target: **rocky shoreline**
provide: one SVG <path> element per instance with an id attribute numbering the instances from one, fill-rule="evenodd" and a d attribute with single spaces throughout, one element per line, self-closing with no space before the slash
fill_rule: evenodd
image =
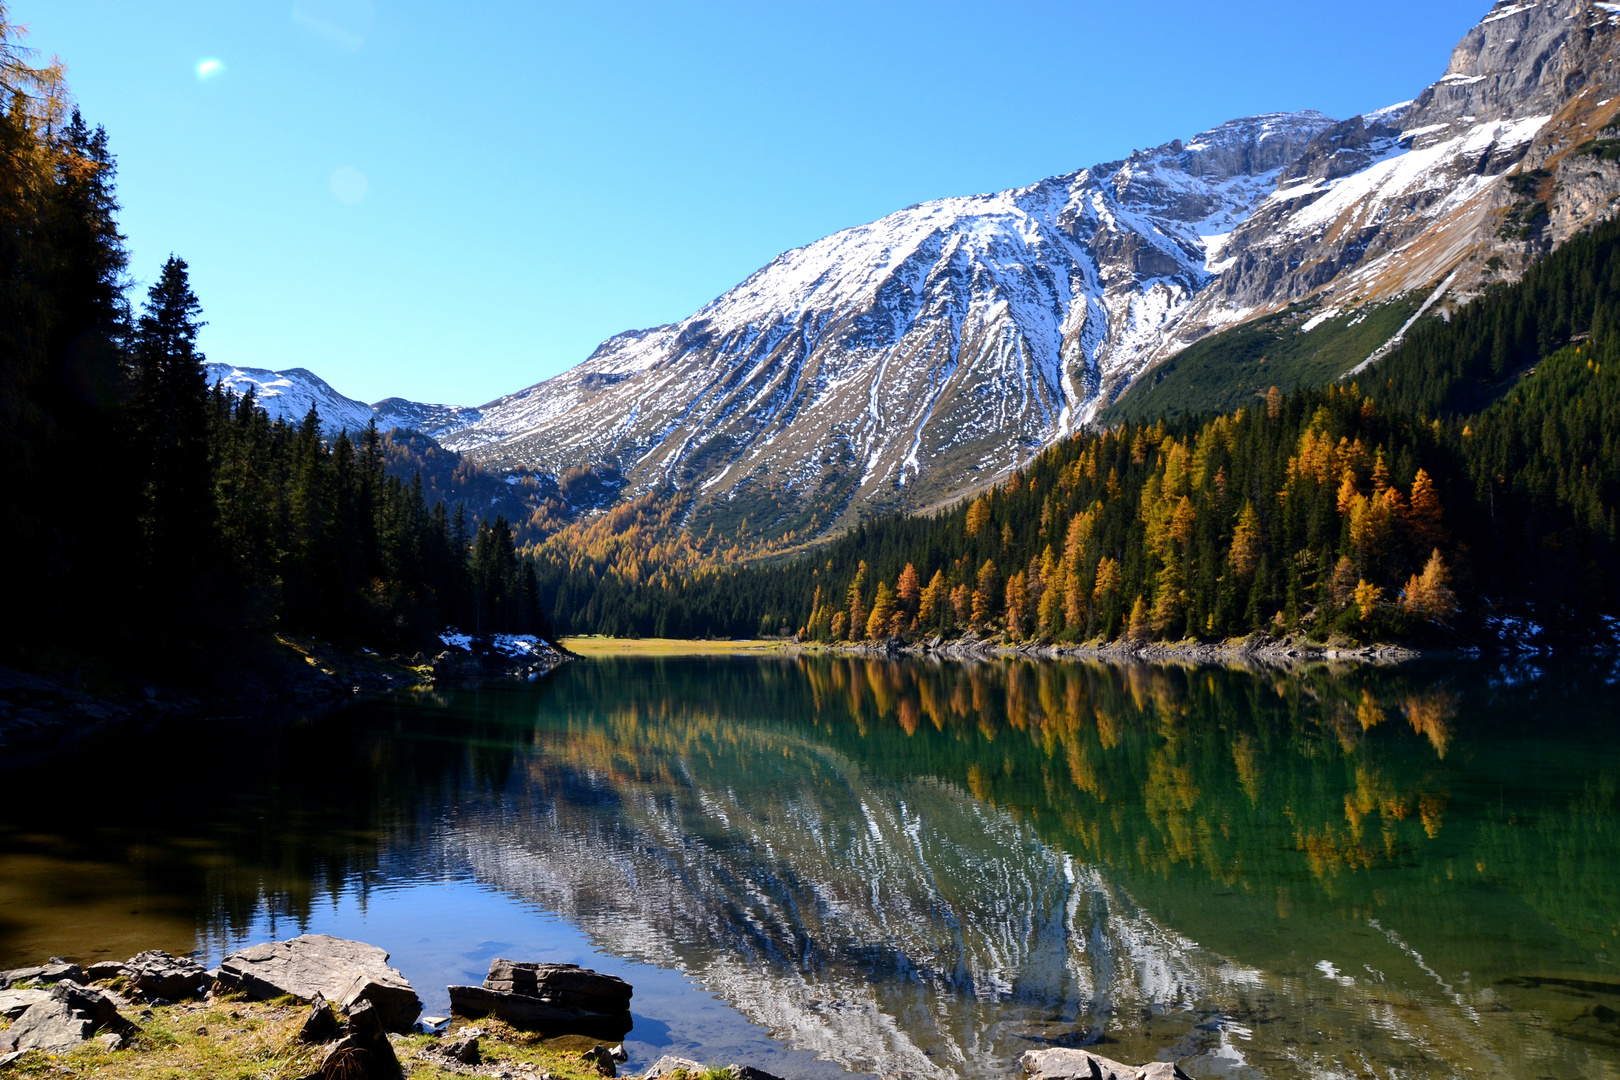
<path id="1" fill-rule="evenodd" d="M 630 984 L 576 965 L 494 960 L 482 987 L 449 987 L 451 1016 L 423 1016 L 420 998 L 383 949 L 360 941 L 310 934 L 237 950 L 208 972 L 193 958 L 154 952 L 84 967 L 58 956 L 36 967 L 0 971 L 0 1074 L 87 1073 L 108 1077 L 163 1075 L 261 1075 L 313 1080 L 436 1080 L 464 1076 L 545 1080 L 605 1080 L 629 1060 L 622 1043 L 632 1029 Z M 1049 1049 L 1025 1053 L 1007 1073 L 1029 1080 L 1189 1080 L 1173 1061 L 1131 1067 L 1082 1049 Z M 710 1065 L 667 1054 L 639 1072 L 640 1080 L 782 1080 L 751 1065 Z"/>
<path id="2" fill-rule="evenodd" d="M 507 635 L 480 638 L 449 633 L 438 654 L 386 654 L 364 647 L 342 647 L 309 638 L 280 637 L 251 655 L 233 657 L 227 675 L 212 674 L 187 681 L 123 679 L 98 684 L 74 674 L 46 676 L 0 666 L 0 761 L 9 768 L 25 764 L 41 754 L 53 752 L 105 725 L 188 719 L 231 720 L 330 707 L 346 701 L 397 691 L 469 684 L 493 680 L 536 680 L 573 658 L 571 654 L 543 640 Z"/>
<path id="3" fill-rule="evenodd" d="M 1220 642 L 1209 642 L 1193 639 L 1177 642 L 1137 642 L 1126 640 L 1065 645 L 1046 643 L 1014 643 L 970 635 L 948 640 L 937 637 L 921 642 L 905 642 L 897 639 L 875 642 L 815 644 L 807 643 L 789 646 L 797 651 L 829 652 L 845 655 L 897 657 L 904 656 L 973 660 L 1004 658 L 1034 658 L 1052 660 L 1096 660 L 1119 664 L 1143 664 L 1201 666 L 1214 665 L 1282 669 L 1320 663 L 1355 664 L 1385 666 L 1436 656 L 1471 657 L 1479 655 L 1478 649 L 1423 650 L 1390 642 L 1361 645 L 1310 642 L 1302 638 L 1276 638 L 1262 634 Z"/>

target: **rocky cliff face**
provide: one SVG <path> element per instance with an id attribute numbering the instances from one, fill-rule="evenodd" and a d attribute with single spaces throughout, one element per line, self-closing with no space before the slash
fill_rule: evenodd
<path id="1" fill-rule="evenodd" d="M 1620 7 L 1583 0 L 1500 1 L 1455 49 L 1445 75 L 1410 104 L 1352 119 L 1326 131 L 1285 171 L 1278 188 L 1222 246 L 1218 274 L 1152 357 L 1159 360 L 1211 331 L 1314 298 L 1328 315 L 1420 290 L 1430 302 L 1456 303 L 1492 281 L 1511 279 L 1534 259 L 1593 221 L 1609 215 L 1620 187 L 1620 166 L 1582 149 L 1614 122 L 1620 103 L 1615 57 Z"/>
<path id="2" fill-rule="evenodd" d="M 448 444 L 499 468 L 595 468 L 625 479 L 624 494 L 671 486 L 696 495 L 698 517 L 757 536 L 811 535 L 846 526 L 871 510 L 927 508 L 999 476 L 1095 415 L 1149 367 L 1203 336 L 1300 302 L 1326 317 L 1413 293 L 1425 297 L 1424 311 L 1466 298 L 1488 282 L 1507 279 L 1576 230 L 1612 212 L 1620 184 L 1620 156 L 1601 153 L 1620 107 L 1614 56 L 1620 5 L 1580 0 L 1500 1 L 1457 47 L 1443 77 L 1412 101 L 1339 122 L 1312 112 L 1251 117 L 1117 161 L 1007 192 L 924 203 L 785 254 L 681 323 L 612 337 L 576 369 L 486 405 L 477 421 L 444 433 Z"/>

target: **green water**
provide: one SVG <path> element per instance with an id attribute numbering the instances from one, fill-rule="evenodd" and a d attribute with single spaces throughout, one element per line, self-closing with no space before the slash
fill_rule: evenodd
<path id="1" fill-rule="evenodd" d="M 814 1056 L 852 1071 L 917 1076 L 1005 1076 L 1025 1049 L 1086 1044 L 1121 1060 L 1177 1059 L 1193 1076 L 1620 1076 L 1620 751 L 1614 736 L 1620 698 L 1611 666 L 1575 661 L 1277 673 L 1017 662 L 962 665 L 807 657 L 578 661 L 539 683 L 374 702 L 293 724 L 112 733 L 61 761 L 0 774 L 12 796 L 0 816 L 0 963 L 167 941 L 212 955 L 247 938 L 298 929 L 391 928 L 396 959 L 419 986 L 478 966 L 519 940 L 637 966 L 654 994 L 660 970 L 685 976 L 637 1026 L 644 1050 L 752 1047 L 806 1073 Z M 694 1020 L 711 993 L 728 1010 L 707 1029 Z M 100 799 L 62 798 L 63 783 Z"/>

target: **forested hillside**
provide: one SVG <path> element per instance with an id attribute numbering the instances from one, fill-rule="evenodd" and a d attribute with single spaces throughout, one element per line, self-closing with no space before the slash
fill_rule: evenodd
<path id="1" fill-rule="evenodd" d="M 1028 639 L 1227 637 L 1262 629 L 1364 639 L 1393 635 L 1446 636 L 1496 613 L 1530 609 L 1555 628 L 1576 629 L 1620 608 L 1620 579 L 1612 564 L 1620 534 L 1620 446 L 1617 442 L 1620 223 L 1610 222 L 1570 242 L 1513 285 L 1494 288 L 1446 321 L 1424 323 L 1400 349 L 1365 373 L 1363 383 L 1284 394 L 1274 387 L 1252 406 L 1216 416 L 1150 420 L 1083 434 L 1047 450 L 1007 484 L 935 518 L 876 518 L 803 562 L 738 570 L 709 567 L 675 582 L 633 583 L 612 558 L 541 558 L 542 591 L 563 627 L 612 633 L 733 635 L 790 632 L 825 641 L 972 631 Z"/>
<path id="2" fill-rule="evenodd" d="M 0 662 L 56 666 L 90 661 L 128 670 L 192 662 L 198 655 L 281 631 L 403 647 L 427 642 L 450 621 L 475 631 L 546 631 L 532 565 L 518 556 L 505 519 L 483 521 L 425 498 L 421 479 L 408 483 L 384 471 L 390 448 L 374 429 L 323 442 L 313 413 L 299 425 L 271 421 L 253 402 L 209 391 L 196 343 L 202 315 L 183 260 L 171 255 L 137 315 L 128 304 L 127 256 L 116 221 L 115 164 L 104 130 L 90 128 L 73 108 L 59 66 L 33 67 L 0 9 L 0 80 L 10 91 L 0 107 L 0 461 L 0 541 L 12 565 Z"/>

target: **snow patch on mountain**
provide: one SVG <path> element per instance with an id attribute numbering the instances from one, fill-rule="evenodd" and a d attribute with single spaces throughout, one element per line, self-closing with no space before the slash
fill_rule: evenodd
<path id="1" fill-rule="evenodd" d="M 251 389 L 259 406 L 273 419 L 296 424 L 302 421 L 312 406 L 316 409 L 323 433 L 330 437 L 344 431 L 357 434 L 374 421 L 382 432 L 397 428 L 418 431 L 436 439 L 476 422 L 482 415 L 477 408 L 421 403 L 393 396 L 373 406 L 344 396 L 311 371 L 300 367 L 279 371 L 211 362 L 204 365 L 209 385 L 221 385 L 240 397 Z"/>

